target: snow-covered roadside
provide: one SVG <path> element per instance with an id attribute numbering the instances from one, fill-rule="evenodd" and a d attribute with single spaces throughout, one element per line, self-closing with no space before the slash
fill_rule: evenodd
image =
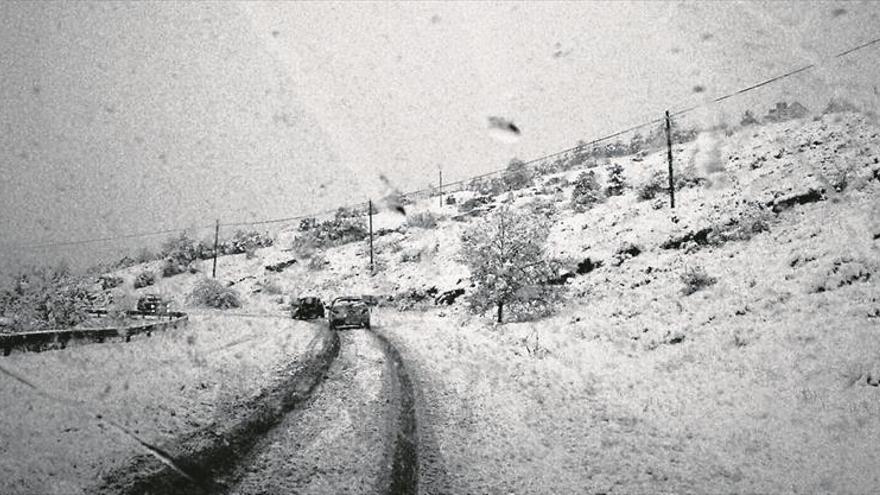
<path id="1" fill-rule="evenodd" d="M 442 316 L 440 311 L 379 314 L 380 327 L 401 350 L 421 389 L 423 425 L 436 440 L 447 484 L 454 493 L 538 493 L 617 492 L 623 493 L 818 492 L 867 493 L 880 482 L 875 466 L 880 458 L 880 390 L 865 383 L 880 346 L 880 336 L 867 325 L 866 316 L 852 311 L 842 301 L 869 300 L 877 285 L 851 287 L 833 295 L 796 295 L 786 302 L 772 301 L 742 317 L 732 307 L 727 314 L 719 313 L 703 328 L 695 329 L 681 341 L 644 344 L 632 339 L 622 316 L 603 316 L 587 323 L 584 308 L 543 321 L 498 327 L 469 318 Z M 663 311 L 645 301 L 656 313 L 653 335 L 690 322 L 694 313 L 681 315 L 673 302 Z M 723 306 L 706 297 L 696 304 Z"/>
<path id="2" fill-rule="evenodd" d="M 101 476 L 123 465 L 130 456 L 144 453 L 140 446 L 107 422 L 117 422 L 152 445 L 160 445 L 208 424 L 270 383 L 280 369 L 303 353 L 318 331 L 310 324 L 275 318 L 248 318 L 215 316 L 192 316 L 187 327 L 124 343 L 92 345 L 35 354 L 16 354 L 3 359 L 3 365 L 53 396 L 73 400 L 79 403 L 58 403 L 12 380 L 0 381 L 0 395 L 9 399 L 2 401 L 2 422 L 0 448 L 4 476 L 0 480 L 0 493 L 80 493 Z"/>

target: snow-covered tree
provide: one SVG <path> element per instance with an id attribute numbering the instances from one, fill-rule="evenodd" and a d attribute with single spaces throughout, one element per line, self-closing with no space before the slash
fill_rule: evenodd
<path id="1" fill-rule="evenodd" d="M 514 305 L 527 305 L 542 297 L 542 283 L 549 277 L 549 266 L 545 254 L 545 245 L 549 230 L 548 222 L 542 217 L 502 207 L 483 220 L 474 224 L 462 234 L 462 244 L 460 259 L 471 269 L 471 278 L 477 284 L 469 299 L 472 309 L 481 313 L 493 307 L 497 309 L 497 322 L 502 323 L 504 308 Z"/>
<path id="2" fill-rule="evenodd" d="M 623 193 L 627 186 L 625 178 L 623 174 L 623 168 L 620 164 L 612 163 L 606 168 L 608 176 L 607 180 L 606 193 L 609 196 L 617 196 L 623 194 Z"/>
<path id="3" fill-rule="evenodd" d="M 533 182 L 530 169 L 525 162 L 514 157 L 509 163 L 505 172 L 502 178 L 507 190 L 516 190 L 531 186 Z"/>
<path id="4" fill-rule="evenodd" d="M 572 191 L 571 200 L 572 207 L 579 212 L 585 211 L 605 199 L 595 173 L 591 170 L 580 173 L 574 182 L 575 186 Z"/>

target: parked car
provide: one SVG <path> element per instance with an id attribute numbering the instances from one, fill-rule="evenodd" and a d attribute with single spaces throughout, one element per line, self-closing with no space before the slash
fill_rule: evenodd
<path id="1" fill-rule="evenodd" d="M 160 296 L 156 294 L 145 294 L 138 299 L 137 306 L 137 310 L 146 314 L 162 314 L 167 313 L 169 304 L 169 302 L 165 300 Z"/>
<path id="2" fill-rule="evenodd" d="M 341 327 L 362 327 L 367 329 L 371 329 L 370 316 L 370 309 L 364 299 L 359 297 L 346 296 L 334 299 L 329 307 L 329 328 L 334 329 Z"/>
<path id="3" fill-rule="evenodd" d="M 291 303 L 291 307 L 292 317 L 295 319 L 308 319 L 323 318 L 325 315 L 325 311 L 323 303 L 318 297 L 303 297 L 302 298 L 294 299 Z"/>

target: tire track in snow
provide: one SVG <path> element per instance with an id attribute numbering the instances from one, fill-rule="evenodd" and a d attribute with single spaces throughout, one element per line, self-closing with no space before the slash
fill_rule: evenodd
<path id="1" fill-rule="evenodd" d="M 393 442 L 392 464 L 389 483 L 388 494 L 418 494 L 418 440 L 415 401 L 415 397 L 412 382 L 407 372 L 400 354 L 390 341 L 379 332 L 371 331 L 372 335 L 380 342 L 387 359 L 388 366 L 391 370 L 391 388 L 397 409 L 396 422 L 396 435 Z"/>
<path id="2" fill-rule="evenodd" d="M 267 493 L 354 494 L 386 493 L 390 478 L 392 453 L 389 438 L 393 436 L 394 424 L 389 420 L 394 414 L 395 401 L 388 356 L 381 345 L 365 331 L 338 331 L 341 343 L 339 355 L 327 372 L 323 382 L 308 401 L 301 407 L 287 415 L 278 426 L 260 439 L 252 455 L 247 456 L 222 483 L 227 488 L 220 493 L 251 495 Z"/>

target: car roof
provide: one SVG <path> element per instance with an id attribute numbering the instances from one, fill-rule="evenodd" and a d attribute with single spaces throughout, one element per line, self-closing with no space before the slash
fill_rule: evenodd
<path id="1" fill-rule="evenodd" d="M 334 299 L 333 302 L 334 304 L 338 302 L 365 302 L 362 297 L 350 296 L 342 296 Z"/>

